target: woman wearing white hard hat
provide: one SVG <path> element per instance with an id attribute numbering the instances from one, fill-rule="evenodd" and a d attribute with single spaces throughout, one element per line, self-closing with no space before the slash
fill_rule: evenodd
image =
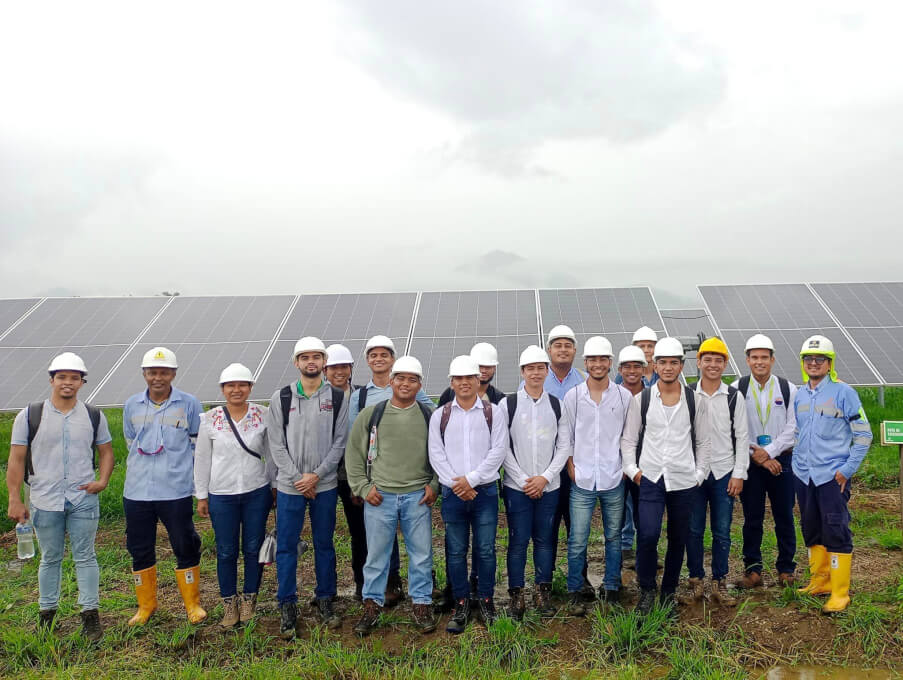
<path id="1" fill-rule="evenodd" d="M 196 447 L 194 473 L 198 515 L 210 518 L 215 534 L 217 553 L 217 574 L 225 611 L 221 626 L 231 627 L 251 619 L 256 611 L 256 599 L 262 575 L 258 555 L 266 530 L 266 522 L 273 500 L 271 486 L 273 472 L 268 453 L 265 418 L 267 408 L 248 401 L 254 382 L 252 372 L 242 364 L 234 363 L 222 370 L 219 381 L 226 403 L 203 414 Z M 237 568 L 239 548 L 244 558 L 244 581 L 242 597 L 237 596 Z"/>

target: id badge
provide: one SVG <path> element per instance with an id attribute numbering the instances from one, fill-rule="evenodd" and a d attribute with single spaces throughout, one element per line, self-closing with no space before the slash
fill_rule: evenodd
<path id="1" fill-rule="evenodd" d="M 772 443 L 772 438 L 769 434 L 765 434 L 757 436 L 757 446 L 763 447 Z"/>

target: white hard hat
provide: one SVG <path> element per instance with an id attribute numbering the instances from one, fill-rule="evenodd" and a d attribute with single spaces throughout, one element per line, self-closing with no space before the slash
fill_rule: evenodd
<path id="1" fill-rule="evenodd" d="M 559 339 L 570 339 L 576 346 L 576 337 L 573 330 L 568 325 L 557 325 L 551 329 L 548 335 L 547 345 L 551 345 L 554 340 Z"/>
<path id="2" fill-rule="evenodd" d="M 299 339 L 294 346 L 293 358 L 297 358 L 298 355 L 305 352 L 318 352 L 323 353 L 324 357 L 328 358 L 327 350 L 323 342 L 319 338 L 311 336 L 306 336 Z"/>
<path id="3" fill-rule="evenodd" d="M 621 349 L 618 356 L 618 366 L 630 362 L 636 362 L 640 363 L 644 366 L 647 366 L 647 362 L 644 351 L 635 345 L 630 345 Z"/>
<path id="4" fill-rule="evenodd" d="M 77 355 L 71 352 L 65 352 L 53 358 L 47 372 L 52 373 L 64 370 L 80 372 L 83 376 L 87 376 L 87 369 L 83 360 Z"/>
<path id="5" fill-rule="evenodd" d="M 657 334 L 653 329 L 647 326 L 643 326 L 637 329 L 633 335 L 632 342 L 635 343 L 641 341 L 646 341 L 657 342 L 658 339 Z"/>
<path id="6" fill-rule="evenodd" d="M 530 345 L 521 352 L 519 364 L 522 367 L 529 364 L 538 363 L 544 363 L 548 365 L 551 362 L 545 350 L 535 345 Z"/>
<path id="7" fill-rule="evenodd" d="M 370 338 L 365 345 L 365 356 L 371 349 L 380 347 L 389 349 L 394 357 L 396 349 L 393 341 L 388 337 L 384 335 L 377 335 Z"/>
<path id="8" fill-rule="evenodd" d="M 480 374 L 479 365 L 475 359 L 469 355 L 462 355 L 454 358 L 450 364 L 449 377 L 476 376 Z"/>
<path id="9" fill-rule="evenodd" d="M 230 382 L 246 382 L 254 384 L 254 377 L 250 369 L 241 363 L 232 363 L 221 372 L 219 380 L 220 385 Z"/>
<path id="10" fill-rule="evenodd" d="M 830 357 L 833 361 L 835 357 L 835 350 L 832 341 L 826 337 L 821 335 L 813 335 L 805 340 L 800 351 L 800 356 L 820 354 Z"/>
<path id="11" fill-rule="evenodd" d="M 598 356 L 604 356 L 613 357 L 613 350 L 609 340 L 601 336 L 593 336 L 587 340 L 584 346 L 583 357 Z"/>
<path id="12" fill-rule="evenodd" d="M 480 366 L 498 366 L 499 363 L 497 350 L 494 346 L 486 342 L 481 342 L 474 345 L 471 350 L 470 355 L 477 361 Z"/>
<path id="13" fill-rule="evenodd" d="M 155 347 L 145 352 L 141 365 L 142 369 L 146 368 L 159 367 L 176 369 L 178 366 L 176 356 L 172 351 L 164 347 Z"/>
<path id="14" fill-rule="evenodd" d="M 776 350 L 771 339 L 767 336 L 763 334 L 755 334 L 748 339 L 745 346 L 745 351 L 747 352 L 754 349 L 767 349 L 773 352 Z"/>
<path id="15" fill-rule="evenodd" d="M 347 364 L 353 364 L 354 360 L 350 350 L 345 346 L 341 344 L 332 344 L 326 348 L 327 358 L 326 367 L 331 366 Z"/>
<path id="16" fill-rule="evenodd" d="M 663 357 L 677 357 L 683 359 L 685 355 L 683 345 L 678 339 L 671 337 L 665 337 L 656 342 L 653 355 L 655 359 Z"/>
<path id="17" fill-rule="evenodd" d="M 420 361 L 414 357 L 410 356 L 402 356 L 396 360 L 392 368 L 391 375 L 393 376 L 399 373 L 408 373 L 418 375 L 422 380 L 423 376 L 423 369 Z"/>

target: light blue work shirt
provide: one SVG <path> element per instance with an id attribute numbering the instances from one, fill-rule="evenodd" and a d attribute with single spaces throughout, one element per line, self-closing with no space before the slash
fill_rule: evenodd
<path id="1" fill-rule="evenodd" d="M 653 371 L 651 379 L 646 377 L 645 374 L 642 377 L 642 382 L 644 387 L 650 387 L 654 384 L 659 380 L 659 376 L 657 372 Z M 623 377 L 619 372 L 614 379 L 615 384 L 623 384 Z"/>
<path id="2" fill-rule="evenodd" d="M 796 441 L 792 462 L 793 471 L 797 478 L 808 484 L 810 480 L 817 485 L 822 485 L 833 479 L 838 469 L 846 479 L 851 478 L 858 469 L 868 450 L 872 440 L 872 433 L 858 395 L 854 389 L 845 383 L 832 381 L 827 375 L 813 390 L 808 383 L 799 388 L 794 401 L 796 417 Z"/>
<path id="3" fill-rule="evenodd" d="M 43 407 L 41 421 L 32 443 L 32 463 L 35 475 L 29 476 L 31 506 L 41 510 L 62 512 L 67 499 L 75 507 L 81 502 L 87 492 L 78 488 L 95 480 L 93 445 L 107 444 L 112 440 L 105 415 L 101 411 L 96 440 L 93 435 L 93 429 L 87 407 L 79 400 L 68 413 L 63 413 L 54 406 L 50 399 L 45 399 Z M 28 425 L 27 408 L 16 414 L 11 435 L 11 444 L 28 446 Z"/>
<path id="4" fill-rule="evenodd" d="M 560 381 L 554 371 L 550 367 L 544 383 L 544 390 L 550 394 L 562 400 L 567 392 L 574 387 L 585 382 L 587 376 L 573 365 L 563 381 Z M 524 388 L 524 381 L 522 380 L 519 386 L 519 390 Z"/>
<path id="5" fill-rule="evenodd" d="M 367 389 L 367 395 L 365 403 L 365 407 L 389 400 L 392 396 L 393 392 L 391 385 L 388 384 L 384 387 L 377 387 L 371 379 L 364 387 L 356 389 L 351 393 L 349 408 L 348 425 L 349 432 L 359 412 L 358 403 L 360 389 Z M 426 394 L 421 388 L 416 395 L 416 400 L 428 406 L 432 409 L 435 408 L 435 404 Z"/>
<path id="6" fill-rule="evenodd" d="M 200 424 L 201 404 L 194 396 L 172 388 L 169 398 L 158 407 L 151 401 L 146 390 L 129 398 L 123 408 L 123 431 L 129 449 L 123 497 L 137 501 L 157 501 L 181 499 L 192 495 L 194 490 L 193 479 L 194 447 Z M 139 448 L 147 453 L 140 453 Z"/>

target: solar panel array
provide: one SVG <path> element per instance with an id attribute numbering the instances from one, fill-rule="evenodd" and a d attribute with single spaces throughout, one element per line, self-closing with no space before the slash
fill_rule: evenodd
<path id="1" fill-rule="evenodd" d="M 630 343 L 633 331 L 643 325 L 676 336 L 720 335 L 730 347 L 734 371 L 744 373 L 743 350 L 747 336 L 757 332 L 767 333 L 777 345 L 777 372 L 799 381 L 798 352 L 804 338 L 819 332 L 831 338 L 838 352 L 837 368 L 842 380 L 859 385 L 903 384 L 903 283 L 802 284 L 699 286 L 706 309 L 660 310 L 647 287 L 566 289 L 202 297 L 40 298 L 0 300 L 0 410 L 18 409 L 48 393 L 46 368 L 54 356 L 69 349 L 81 355 L 89 367 L 88 384 L 81 395 L 100 405 L 117 405 L 145 387 L 139 368 L 142 354 L 153 345 L 165 345 L 176 351 L 180 364 L 177 385 L 209 402 L 222 399 L 216 379 L 225 365 L 240 360 L 258 375 L 253 397 L 263 399 L 298 376 L 290 358 L 295 340 L 304 335 L 315 335 L 327 343 L 343 342 L 356 358 L 353 380 L 360 384 L 369 378 L 362 347 L 370 336 L 384 334 L 392 338 L 399 354 L 407 352 L 421 359 L 426 373 L 425 390 L 434 397 L 448 385 L 447 368 L 453 356 L 468 353 L 474 343 L 486 340 L 498 347 L 500 362 L 495 384 L 504 391 L 513 391 L 519 382 L 518 354 L 528 344 L 542 344 L 550 328 L 561 323 L 572 326 L 581 345 L 590 335 L 608 336 L 616 351 Z M 685 372 L 695 374 L 692 359 Z"/>

